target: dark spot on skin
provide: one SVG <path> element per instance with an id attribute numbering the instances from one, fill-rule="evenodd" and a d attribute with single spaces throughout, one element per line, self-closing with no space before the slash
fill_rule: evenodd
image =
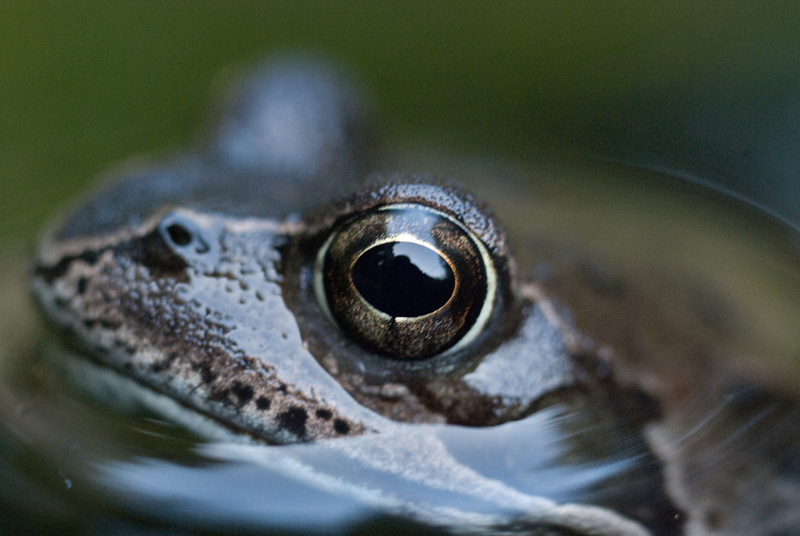
<path id="1" fill-rule="evenodd" d="M 101 253 L 101 252 L 105 250 L 101 250 L 97 251 L 88 251 L 83 253 L 78 257 L 82 260 L 88 265 L 91 266 L 95 264 L 99 258 Z"/>
<path id="2" fill-rule="evenodd" d="M 338 418 L 334 420 L 334 429 L 337 433 L 341 435 L 347 435 L 350 431 L 350 427 L 348 423 L 342 419 Z"/>
<path id="3" fill-rule="evenodd" d="M 101 327 L 110 330 L 117 330 L 122 326 L 122 322 L 118 321 L 114 321 L 105 319 L 102 319 L 99 323 Z"/>
<path id="4" fill-rule="evenodd" d="M 308 415 L 305 409 L 299 406 L 292 406 L 286 411 L 278 415 L 278 423 L 280 427 L 301 438 L 305 436 L 306 428 L 306 422 L 308 418 Z"/>
<path id="5" fill-rule="evenodd" d="M 243 384 L 239 381 L 235 381 L 232 386 L 231 390 L 235 396 L 239 399 L 240 405 L 248 402 L 252 399 L 254 395 L 254 391 L 252 387 L 248 385 Z"/>
<path id="6" fill-rule="evenodd" d="M 113 348 L 121 349 L 131 356 L 136 354 L 137 350 L 131 345 L 123 341 L 113 341 Z"/>
<path id="7" fill-rule="evenodd" d="M 88 279 L 84 277 L 82 277 L 78 280 L 77 285 L 77 290 L 78 294 L 84 294 L 87 288 L 88 283 Z"/>
<path id="8" fill-rule="evenodd" d="M 271 403 L 270 399 L 264 396 L 260 396 L 255 402 L 257 409 L 264 411 L 269 409 Z"/>
<path id="9" fill-rule="evenodd" d="M 332 418 L 333 414 L 331 410 L 325 409 L 317 409 L 316 412 L 316 416 L 321 419 L 326 420 L 328 420 Z"/>
<path id="10" fill-rule="evenodd" d="M 97 251 L 88 251 L 79 255 L 63 257 L 56 265 L 50 267 L 42 266 L 37 266 L 34 273 L 43 278 L 46 282 L 51 283 L 56 279 L 64 275 L 75 260 L 80 260 L 90 266 L 94 265 L 100 257 L 100 255 L 105 249 Z"/>
<path id="11" fill-rule="evenodd" d="M 84 321 L 84 325 L 89 329 L 93 327 L 98 325 L 105 329 L 112 330 L 117 330 L 122 326 L 122 322 L 103 319 L 88 319 Z"/>
<path id="12" fill-rule="evenodd" d="M 197 363 L 193 368 L 193 369 L 200 373 L 203 383 L 208 384 L 212 383 L 218 376 L 216 373 L 211 370 L 210 364 L 206 361 Z"/>

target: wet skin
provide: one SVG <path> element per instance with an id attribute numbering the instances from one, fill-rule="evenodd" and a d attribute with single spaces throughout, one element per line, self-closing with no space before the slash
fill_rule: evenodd
<path id="1" fill-rule="evenodd" d="M 728 327 L 709 321 L 692 323 L 703 311 L 679 315 L 692 325 L 689 338 L 661 334 L 680 325 L 667 313 L 636 312 L 660 289 L 573 258 L 546 241 L 504 231 L 488 207 L 450 179 L 428 174 L 383 172 L 387 165 L 356 92 L 326 66 L 279 61 L 260 70 L 236 86 L 198 149 L 157 164 L 127 166 L 116 179 L 49 232 L 40 243 L 32 285 L 47 316 L 86 357 L 82 383 L 116 382 L 153 400 L 151 406 L 209 436 L 275 445 L 312 442 L 334 445 L 368 445 L 384 438 L 399 453 L 411 447 L 398 437 L 426 437 L 411 461 L 420 472 L 433 476 L 448 466 L 424 443 L 432 436 L 454 448 L 461 426 L 510 431 L 565 412 L 569 463 L 597 463 L 627 454 L 644 461 L 614 476 L 626 490 L 617 496 L 594 498 L 593 505 L 543 503 L 521 507 L 522 530 L 540 526 L 593 534 L 680 534 L 684 517 L 664 492 L 660 463 L 644 441 L 642 429 L 693 389 L 678 365 L 658 367 L 637 341 L 613 328 L 626 325 L 647 340 L 668 339 L 655 353 L 684 344 L 713 346 Z M 475 483 L 463 478 L 466 464 L 446 457 L 459 470 L 440 480 L 462 491 Z M 352 455 L 373 467 L 395 473 L 373 447 Z M 618 382 L 612 350 L 628 356 L 625 382 Z M 645 366 L 664 381 L 649 389 L 637 374 Z M 492 177 L 480 177 L 474 184 L 490 198 Z M 546 277 L 535 277 L 534 260 L 548 259 Z M 671 276 L 647 278 L 668 286 Z M 414 283 L 398 287 L 396 279 Z"/>

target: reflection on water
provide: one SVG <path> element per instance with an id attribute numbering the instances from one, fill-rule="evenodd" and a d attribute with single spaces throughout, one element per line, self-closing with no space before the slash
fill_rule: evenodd
<path id="1" fill-rule="evenodd" d="M 462 528 L 491 526 L 510 531 L 532 529 L 532 520 L 547 528 L 553 512 L 596 520 L 598 528 L 618 521 L 604 506 L 647 525 L 653 534 L 788 534 L 800 527 L 800 418 L 797 402 L 800 339 L 800 269 L 794 233 L 718 196 L 644 172 L 599 165 L 514 168 L 470 165 L 449 171 L 486 199 L 507 228 L 522 277 L 535 276 L 579 329 L 592 338 L 611 371 L 602 400 L 578 392 L 555 395 L 528 419 L 490 428 L 472 429 L 448 426 L 401 427 L 388 434 L 282 447 L 207 442 L 135 405 L 108 407 L 75 390 L 49 363 L 68 352 L 36 323 L 25 288 L 23 261 L 5 263 L 2 281 L 4 300 L 0 329 L 0 498 L 4 533 L 140 533 L 286 530 L 338 532 L 409 529 L 408 521 L 374 517 L 388 514 Z M 426 170 L 441 164 L 423 160 Z M 567 533 L 544 528 L 538 534 Z"/>

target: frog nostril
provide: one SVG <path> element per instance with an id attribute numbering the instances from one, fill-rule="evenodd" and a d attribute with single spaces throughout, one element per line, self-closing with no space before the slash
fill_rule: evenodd
<path id="1" fill-rule="evenodd" d="M 145 266 L 152 270 L 163 272 L 179 272 L 185 269 L 196 255 L 202 255 L 210 251 L 209 243 L 203 236 L 202 232 L 191 219 L 179 213 L 172 213 L 164 217 L 154 230 L 140 238 L 133 254 Z"/>
<path id="2" fill-rule="evenodd" d="M 181 246 L 185 246 L 191 243 L 192 239 L 192 236 L 188 229 L 181 225 L 176 223 L 173 223 L 166 228 L 167 234 L 174 244 Z"/>
<path id="3" fill-rule="evenodd" d="M 192 222 L 186 220 L 183 216 L 174 214 L 162 220 L 160 227 L 160 232 L 164 240 L 171 249 L 179 248 L 181 255 L 186 254 L 186 247 L 191 247 L 194 253 L 203 254 L 209 251 L 209 245 L 203 238 L 201 233 Z"/>

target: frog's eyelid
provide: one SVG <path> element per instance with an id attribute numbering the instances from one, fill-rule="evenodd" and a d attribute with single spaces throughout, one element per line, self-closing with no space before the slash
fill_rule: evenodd
<path id="1" fill-rule="evenodd" d="M 312 236 L 328 232 L 331 228 L 344 223 L 355 215 L 389 205 L 412 204 L 426 207 L 446 214 L 480 239 L 494 258 L 509 257 L 505 233 L 483 203 L 452 184 L 438 184 L 435 177 L 423 174 L 397 174 L 387 176 L 383 181 L 372 186 L 354 193 L 338 203 L 328 204 L 322 209 L 308 214 L 305 230 L 307 235 Z"/>

